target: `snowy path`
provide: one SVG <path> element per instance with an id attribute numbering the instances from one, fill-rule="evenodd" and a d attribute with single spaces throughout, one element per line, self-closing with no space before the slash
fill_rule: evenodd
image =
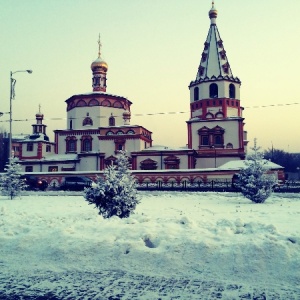
<path id="1" fill-rule="evenodd" d="M 112 218 L 107 221 L 98 216 L 96 210 L 85 202 L 82 196 L 62 194 L 58 196 L 42 195 L 30 195 L 12 201 L 0 196 L 0 299 L 18 300 L 103 299 L 140 300 L 203 299 L 300 300 L 300 195 L 275 194 L 262 205 L 256 205 L 242 198 L 238 194 L 196 193 L 141 193 L 141 201 L 134 215 L 127 219 Z"/>
<path id="2" fill-rule="evenodd" d="M 234 283 L 209 281 L 193 278 L 193 279 L 157 277 L 126 273 L 121 271 L 102 271 L 104 272 L 92 273 L 79 272 L 73 273 L 59 273 L 49 272 L 37 273 L 34 275 L 26 276 L 26 274 L 11 274 L 10 277 L 0 275 L 0 299 L 88 299 L 108 299 L 112 300 L 147 299 L 151 300 L 166 299 L 241 299 L 294 300 L 300 299 L 300 289 L 282 285 L 283 286 L 251 286 Z"/>

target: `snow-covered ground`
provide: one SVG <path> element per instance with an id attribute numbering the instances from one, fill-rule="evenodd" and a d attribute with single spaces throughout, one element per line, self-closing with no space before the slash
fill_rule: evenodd
<path id="1" fill-rule="evenodd" d="M 300 194 L 274 194 L 263 204 L 255 204 L 237 194 L 229 193 L 201 193 L 143 192 L 135 214 L 127 219 L 110 218 L 105 220 L 97 214 L 97 210 L 87 204 L 82 195 L 68 195 L 64 193 L 52 197 L 50 193 L 41 195 L 26 195 L 11 201 L 4 197 L 0 196 L 0 299 L 37 299 L 102 299 L 286 299 L 300 299 Z"/>

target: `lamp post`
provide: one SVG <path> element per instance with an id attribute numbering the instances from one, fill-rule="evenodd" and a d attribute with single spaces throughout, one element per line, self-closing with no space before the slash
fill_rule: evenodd
<path id="1" fill-rule="evenodd" d="M 16 81 L 12 76 L 13 74 L 21 72 L 26 72 L 30 74 L 32 73 L 32 70 L 20 70 L 13 72 L 11 70 L 10 75 L 10 101 L 9 120 L 9 153 L 8 151 L 9 159 L 9 164 L 11 164 L 12 152 L 12 101 L 15 97 L 15 92 L 14 88 L 15 88 Z"/>

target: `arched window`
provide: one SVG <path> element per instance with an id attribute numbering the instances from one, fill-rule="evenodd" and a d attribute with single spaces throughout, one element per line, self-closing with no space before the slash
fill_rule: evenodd
<path id="1" fill-rule="evenodd" d="M 112 115 L 109 119 L 109 126 L 115 126 L 115 119 Z"/>
<path id="2" fill-rule="evenodd" d="M 71 136 L 73 137 L 67 137 L 66 140 L 66 152 L 76 152 L 77 150 L 77 140 L 75 136 Z"/>
<path id="3" fill-rule="evenodd" d="M 194 101 L 200 100 L 199 99 L 199 89 L 200 88 L 196 87 L 194 89 Z"/>
<path id="4" fill-rule="evenodd" d="M 223 136 L 217 135 L 215 137 L 215 145 L 219 145 L 223 144 L 222 137 Z"/>
<path id="5" fill-rule="evenodd" d="M 84 152 L 88 152 L 92 150 L 92 144 L 90 139 L 84 139 L 82 143 L 82 151 Z"/>
<path id="6" fill-rule="evenodd" d="M 79 101 L 78 102 L 76 106 L 78 107 L 82 107 L 87 106 L 85 102 L 86 101 L 81 100 Z"/>
<path id="7" fill-rule="evenodd" d="M 88 103 L 88 106 L 98 106 L 99 104 L 98 100 L 97 99 L 93 99 L 89 101 L 91 102 Z"/>
<path id="8" fill-rule="evenodd" d="M 210 96 L 210 98 L 218 98 L 218 85 L 216 83 L 212 83 L 209 88 Z"/>
<path id="9" fill-rule="evenodd" d="M 217 114 L 216 112 L 215 118 L 223 118 L 224 116 L 222 112 L 218 112 Z"/>
<path id="10" fill-rule="evenodd" d="M 208 135 L 205 135 L 201 136 L 201 145 L 204 146 L 208 146 L 209 144 L 209 136 Z"/>
<path id="11" fill-rule="evenodd" d="M 231 83 L 229 86 L 229 98 L 235 98 L 236 97 L 235 88 L 234 84 Z"/>
<path id="12" fill-rule="evenodd" d="M 210 113 L 207 113 L 205 117 L 207 118 L 205 119 L 210 119 L 214 118 L 214 115 L 213 114 L 209 112 Z"/>
<path id="13" fill-rule="evenodd" d="M 92 126 L 90 125 L 93 125 L 93 122 L 91 118 L 90 117 L 86 117 L 83 121 L 82 125 L 84 126 L 88 125 Z"/>

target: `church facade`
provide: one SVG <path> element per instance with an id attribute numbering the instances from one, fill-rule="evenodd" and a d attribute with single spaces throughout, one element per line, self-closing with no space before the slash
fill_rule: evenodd
<path id="1" fill-rule="evenodd" d="M 202 178 L 206 176 L 225 177 L 232 176 L 232 172 L 219 171 L 221 166 L 231 161 L 239 161 L 244 159 L 246 154 L 247 139 L 244 127 L 243 109 L 240 99 L 240 90 L 241 82 L 239 78 L 234 77 L 216 23 L 217 11 L 213 5 L 209 13 L 210 27 L 197 70 L 196 78 L 189 83 L 190 96 L 190 116 L 186 122 L 187 130 L 187 146 L 183 148 L 172 148 L 153 145 L 152 132 L 141 125 L 131 125 L 131 116 L 132 102 L 125 97 L 108 93 L 106 84 L 107 80 L 108 65 L 101 57 L 101 49 L 100 38 L 98 57 L 91 65 L 93 90 L 89 93 L 73 95 L 66 100 L 67 120 L 67 125 L 65 129 L 58 129 L 54 131 L 55 139 L 52 143 L 46 134 L 46 126 L 43 122 L 43 115 L 40 111 L 36 116 L 36 124 L 32 124 L 33 130 L 32 134 L 22 141 L 20 145 L 19 159 L 24 171 L 43 174 L 44 177 L 49 173 L 58 180 L 62 176 L 73 172 L 92 175 L 103 171 L 107 166 L 113 164 L 119 151 L 125 149 L 131 163 L 132 171 L 140 181 L 147 180 L 154 181 L 163 176 L 166 180 L 177 176 L 179 181 L 183 178 Z"/>

